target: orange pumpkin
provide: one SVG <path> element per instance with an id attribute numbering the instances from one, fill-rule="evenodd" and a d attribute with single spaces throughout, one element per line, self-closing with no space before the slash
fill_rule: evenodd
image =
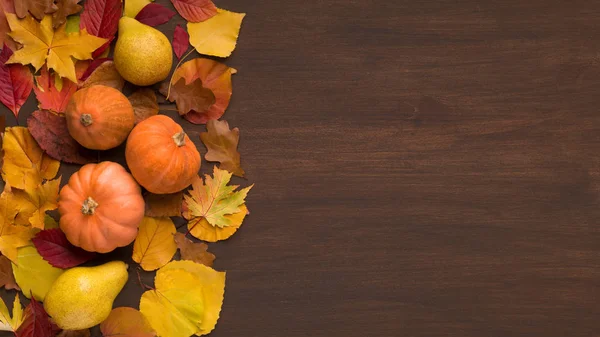
<path id="1" fill-rule="evenodd" d="M 101 85 L 96 85 L 78 91 L 72 96 L 67 106 L 65 114 L 69 133 L 78 143 L 87 148 L 97 150 L 105 150 L 113 148 L 123 143 L 134 126 L 135 118 L 134 111 L 130 102 L 121 92 L 114 88 Z"/>
<path id="2" fill-rule="evenodd" d="M 155 115 L 136 125 L 128 138 L 126 148 L 126 160 L 132 174 L 139 184 L 151 192 L 157 194 L 165 194 L 178 192 L 190 185 L 197 175 L 201 164 L 199 152 L 194 144 L 185 133 L 180 125 L 167 116 L 161 115 Z"/>
<path id="3" fill-rule="evenodd" d="M 140 188 L 131 175 L 119 164 L 107 161 L 96 164 L 89 164 L 85 165 L 71 176 L 68 184 L 63 187 L 60 192 L 58 207 L 60 215 L 60 227 L 71 243 L 88 251 L 104 253 L 109 252 L 118 247 L 125 246 L 133 242 L 137 235 L 139 225 L 144 217 L 145 205 Z"/>

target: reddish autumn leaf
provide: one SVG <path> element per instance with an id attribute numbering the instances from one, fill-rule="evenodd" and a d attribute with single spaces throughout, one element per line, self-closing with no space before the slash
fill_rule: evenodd
<path id="1" fill-rule="evenodd" d="M 59 333 L 56 337 L 89 337 L 92 335 L 91 334 L 89 329 L 86 329 L 82 330 L 64 330 Z"/>
<path id="2" fill-rule="evenodd" d="M 8 65 L 4 63 L 12 56 L 13 51 L 5 44 L 0 54 L 0 101 L 11 110 L 16 117 L 17 117 L 22 106 L 28 98 L 33 87 L 33 76 L 28 67 L 20 64 L 12 64 Z"/>
<path id="3" fill-rule="evenodd" d="M 216 101 L 214 94 L 210 89 L 204 88 L 200 79 L 196 79 L 190 83 L 186 83 L 185 79 L 182 78 L 172 86 L 170 93 L 166 93 L 170 101 L 176 101 L 177 107 L 180 115 L 185 115 L 190 112 L 199 111 L 207 111 Z"/>
<path id="4" fill-rule="evenodd" d="M 176 55 L 179 60 L 188 49 L 190 45 L 189 40 L 189 35 L 186 30 L 179 25 L 177 25 L 174 32 L 173 43 L 173 48 Z"/>
<path id="5" fill-rule="evenodd" d="M 65 118 L 46 110 L 32 112 L 27 121 L 28 129 L 33 137 L 39 145 L 50 157 L 67 163 L 84 164 L 95 162 L 97 158 L 97 154 L 93 151 L 85 148 L 72 138 L 68 130 Z"/>
<path id="6" fill-rule="evenodd" d="M 231 75 L 237 72 L 234 68 L 231 68 L 219 62 L 205 58 L 197 58 L 186 62 L 175 71 L 171 80 L 172 85 L 169 92 L 169 83 L 165 82 L 161 84 L 160 92 L 167 97 L 170 102 L 176 101 L 179 113 L 183 115 L 185 119 L 195 124 L 205 124 L 208 120 L 215 119 L 219 119 L 224 113 L 229 104 L 232 93 Z M 204 106 L 202 110 L 186 110 L 190 107 L 189 100 L 198 100 L 198 97 L 187 97 L 190 95 L 206 95 L 206 90 L 210 90 L 215 98 L 214 103 L 207 107 Z M 200 85 L 198 84 L 197 80 L 201 80 Z M 178 83 L 183 79 L 185 82 Z"/>
<path id="7" fill-rule="evenodd" d="M 86 88 L 95 85 L 102 85 L 114 88 L 121 91 L 125 83 L 125 81 L 117 70 L 114 61 L 110 60 L 103 63 L 97 68 L 94 71 L 87 79 L 80 84 L 80 88 Z"/>
<path id="8" fill-rule="evenodd" d="M 105 62 L 113 60 L 110 58 L 100 58 L 98 59 L 93 60 L 89 66 L 83 74 L 80 79 L 80 81 L 84 81 L 88 79 L 91 74 L 101 65 Z"/>
<path id="9" fill-rule="evenodd" d="M 15 12 L 14 4 L 13 0 L 0 0 L 0 45 L 6 44 L 13 51 L 17 49 L 14 40 L 8 36 L 7 32 L 10 32 L 10 27 L 6 18 L 6 13 L 10 13 L 14 14 Z"/>
<path id="10" fill-rule="evenodd" d="M 84 5 L 84 10 L 80 17 L 80 29 L 86 29 L 88 33 L 100 37 L 110 39 L 104 45 L 99 48 L 93 53 L 93 57 L 95 58 L 102 54 L 110 45 L 118 29 L 118 22 L 123 11 L 123 7 L 122 0 L 87 0 Z"/>
<path id="11" fill-rule="evenodd" d="M 33 88 L 37 99 L 39 103 L 38 107 L 41 109 L 48 110 L 60 113 L 64 112 L 71 96 L 74 94 L 77 89 L 77 84 L 72 82 L 66 78 L 62 79 L 62 87 L 60 90 L 56 87 L 57 75 L 54 73 L 51 74 L 46 66 L 43 66 L 40 72 L 40 75 L 35 77 L 37 85 Z"/>
<path id="12" fill-rule="evenodd" d="M 0 258 L 0 287 L 4 286 L 6 290 L 15 289 L 20 290 L 16 282 L 13 274 L 11 261 L 3 255 Z"/>
<path id="13" fill-rule="evenodd" d="M 66 269 L 79 265 L 92 259 L 97 255 L 94 253 L 85 251 L 82 248 L 76 247 L 68 241 L 65 234 L 58 228 L 52 228 L 54 229 L 42 230 L 31 240 L 40 255 L 54 267 Z"/>
<path id="14" fill-rule="evenodd" d="M 78 3 L 82 0 L 54 0 L 58 8 L 52 15 L 53 21 L 53 28 L 56 29 L 66 22 L 67 17 L 71 15 L 79 13 L 83 7 Z"/>
<path id="15" fill-rule="evenodd" d="M 41 20 L 44 18 L 45 14 L 49 14 L 53 13 L 57 10 L 57 6 L 54 4 L 54 0 L 15 0 L 14 3 L 15 7 L 15 11 L 18 17 L 23 18 L 27 16 L 28 12 L 32 14 L 37 20 Z"/>
<path id="16" fill-rule="evenodd" d="M 41 304 L 35 300 L 36 299 L 31 295 L 31 301 L 24 311 L 24 319 L 22 323 L 15 333 L 17 337 L 53 337 L 58 331 L 57 327 L 51 322 L 48 315 Z"/>
<path id="17" fill-rule="evenodd" d="M 212 267 L 214 261 L 216 257 L 213 253 L 208 252 L 208 245 L 204 243 L 200 242 L 196 243 L 186 238 L 186 235 L 182 233 L 177 233 L 174 235 L 174 239 L 180 252 L 182 260 L 189 260 L 194 262 L 203 264 L 207 266 Z"/>
<path id="18" fill-rule="evenodd" d="M 144 24 L 154 27 L 168 22 L 176 13 L 165 7 L 155 3 L 150 3 L 143 8 L 136 16 L 135 19 Z"/>
<path id="19" fill-rule="evenodd" d="M 159 110 L 159 106 L 157 102 L 157 97 L 153 90 L 148 88 L 141 88 L 128 97 L 128 98 L 131 103 L 134 110 L 136 124 L 150 117 L 158 114 Z"/>
<path id="20" fill-rule="evenodd" d="M 214 3 L 210 0 L 171 0 L 174 6 L 181 16 L 190 22 L 201 22 L 206 20 L 216 15 L 217 13 L 217 8 Z"/>
<path id="21" fill-rule="evenodd" d="M 239 141 L 239 128 L 230 129 L 227 121 L 209 120 L 206 125 L 208 132 L 204 132 L 200 134 L 200 138 L 208 150 L 204 157 L 207 161 L 220 163 L 220 169 L 224 169 L 238 176 L 243 177 L 245 173 L 240 164 L 240 155 L 237 149 Z"/>
<path id="22" fill-rule="evenodd" d="M 172 194 L 156 194 L 148 193 L 144 195 L 146 210 L 145 215 L 149 217 L 170 217 L 181 216 L 181 211 L 183 199 L 183 192 L 180 192 Z"/>

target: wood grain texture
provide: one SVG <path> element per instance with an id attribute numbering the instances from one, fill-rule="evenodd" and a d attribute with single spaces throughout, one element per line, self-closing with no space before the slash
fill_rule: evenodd
<path id="1" fill-rule="evenodd" d="M 600 94 L 600 3 L 592 1 L 474 1 L 337 0 L 277 1 L 220 0 L 218 7 L 247 13 L 236 52 L 226 63 L 236 68 L 232 103 L 224 117 L 232 127 L 240 127 L 242 163 L 250 183 L 257 183 L 247 199 L 251 214 L 233 239 L 209 247 L 217 256 L 215 268 L 228 271 L 226 296 L 221 319 L 213 336 L 311 337 L 480 336 L 594 336 L 600 333 L 600 268 L 600 206 Z M 142 288 L 131 281 L 115 303 L 137 307 Z M 160 28 L 170 37 L 182 19 L 177 16 Z M 205 128 L 185 124 L 204 154 L 198 135 Z M 33 95 L 19 119 L 21 126 L 34 107 Z M 106 257 L 130 259 L 130 248 Z M 9 122 L 15 124 L 13 115 L 3 108 Z M 143 274 L 143 279 L 151 284 L 152 274 Z M 63 167 L 63 175 L 73 171 L 75 167 Z M 120 149 L 105 155 L 116 159 Z M 157 0 L 161 4 L 172 7 L 168 0 Z"/>

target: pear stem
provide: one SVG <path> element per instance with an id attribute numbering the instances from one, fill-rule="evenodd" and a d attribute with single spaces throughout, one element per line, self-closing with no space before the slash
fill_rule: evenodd
<path id="1" fill-rule="evenodd" d="M 95 211 L 98 206 L 98 204 L 93 198 L 89 197 L 88 198 L 84 200 L 81 210 L 83 215 L 92 215 L 96 212 Z"/>
<path id="2" fill-rule="evenodd" d="M 183 61 L 196 49 L 194 48 L 192 48 L 187 54 L 182 57 L 175 68 L 170 80 L 168 89 L 166 99 L 169 100 L 170 93 L 172 85 L 173 78 L 176 72 L 180 66 Z"/>
<path id="3" fill-rule="evenodd" d="M 186 135 L 184 131 L 180 131 L 182 132 L 177 133 L 174 135 L 172 137 L 175 143 L 178 147 L 185 145 L 185 135 Z"/>
<path id="4" fill-rule="evenodd" d="M 80 118 L 80 120 L 81 124 L 87 127 L 88 126 L 92 124 L 93 124 L 93 119 L 91 114 L 82 114 Z"/>

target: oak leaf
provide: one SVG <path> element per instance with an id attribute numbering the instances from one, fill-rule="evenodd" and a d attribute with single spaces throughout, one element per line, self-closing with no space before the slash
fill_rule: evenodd
<path id="1" fill-rule="evenodd" d="M 141 88 L 128 97 L 128 98 L 132 105 L 134 111 L 136 124 L 152 116 L 157 115 L 159 111 L 159 107 L 156 95 L 152 89 L 146 88 Z"/>
<path id="2" fill-rule="evenodd" d="M 181 216 L 181 209 L 183 198 L 183 192 L 178 192 L 171 194 L 158 194 L 148 193 L 144 195 L 145 204 L 146 206 L 145 215 L 149 217 L 172 217 Z"/>
<path id="3" fill-rule="evenodd" d="M 74 267 L 93 259 L 96 255 L 95 253 L 86 251 L 71 244 L 67 239 L 65 234 L 58 228 L 39 231 L 32 240 L 32 241 L 38 252 L 44 260 L 48 261 L 52 266 L 63 269 Z"/>
<path id="4" fill-rule="evenodd" d="M 222 57 L 226 57 L 230 56 L 236 46 L 242 21 L 246 14 L 232 12 L 220 9 L 217 9 L 217 14 L 206 21 L 195 23 L 190 21 L 187 25 L 191 45 L 201 54 Z"/>
<path id="5" fill-rule="evenodd" d="M 160 88 L 160 92 L 171 102 L 176 101 L 179 113 L 186 119 L 195 124 L 204 124 L 211 119 L 218 119 L 223 115 L 229 104 L 232 93 L 231 75 L 238 71 L 219 62 L 205 58 L 197 58 L 186 62 L 179 67 L 174 73 L 170 82 L 163 82 Z M 186 101 L 194 98 L 187 98 L 186 95 L 198 95 L 206 97 L 206 90 L 210 90 L 214 96 L 214 103 L 202 111 L 190 110 L 190 105 Z M 182 92 L 178 91 L 182 84 L 186 86 L 192 85 L 192 90 L 184 88 Z M 201 81 L 201 89 L 198 85 L 197 79 Z M 169 83 L 173 84 L 169 91 Z M 184 83 L 177 83 L 183 80 L 186 82 Z"/>
<path id="6" fill-rule="evenodd" d="M 14 3 L 15 11 L 16 15 L 20 18 L 25 18 L 29 12 L 38 20 L 42 20 L 46 14 L 50 14 L 55 12 L 59 8 L 54 4 L 54 0 L 15 0 Z"/>
<path id="7" fill-rule="evenodd" d="M 172 43 L 174 51 L 178 59 L 181 59 L 184 53 L 188 50 L 190 45 L 189 42 L 189 34 L 179 25 L 177 25 L 174 31 L 173 41 Z"/>
<path id="8" fill-rule="evenodd" d="M 4 286 L 8 290 L 12 289 L 21 290 L 18 286 L 15 281 L 12 269 L 12 265 L 9 259 L 2 255 L 0 255 L 0 287 Z"/>
<path id="9" fill-rule="evenodd" d="M 13 51 L 5 44 L 0 54 L 0 101 L 13 112 L 13 113 L 17 118 L 21 108 L 28 98 L 33 88 L 33 76 L 28 67 L 20 64 L 5 64 L 13 54 Z"/>
<path id="10" fill-rule="evenodd" d="M 181 260 L 189 260 L 194 262 L 203 264 L 207 266 L 212 267 L 214 261 L 216 257 L 213 253 L 208 252 L 208 245 L 202 242 L 196 243 L 186 238 L 185 234 L 181 233 L 176 233 L 174 238 L 181 255 Z"/>
<path id="11" fill-rule="evenodd" d="M 210 162 L 220 162 L 220 168 L 231 172 L 237 176 L 243 177 L 245 173 L 240 164 L 240 155 L 237 149 L 239 141 L 239 128 L 230 129 L 227 121 L 209 120 L 206 125 L 207 127 L 207 132 L 200 133 L 200 138 L 208 150 L 205 155 L 205 159 Z"/>
<path id="12" fill-rule="evenodd" d="M 190 22 L 199 22 L 204 21 L 216 15 L 217 13 L 217 8 L 211 0 L 171 0 L 174 6 L 181 16 L 185 19 Z"/>
<path id="13" fill-rule="evenodd" d="M 151 3 L 142 8 L 142 10 L 136 15 L 135 19 L 140 22 L 149 26 L 154 27 L 168 22 L 176 13 L 163 6 L 155 3 Z"/>
<path id="14" fill-rule="evenodd" d="M 22 290 L 24 295 L 28 298 L 32 295 L 36 300 L 43 301 L 52 284 L 64 271 L 49 264 L 38 252 L 34 246 L 28 246 L 19 248 L 17 261 L 12 263 L 14 277 L 17 283 Z"/>
<path id="15" fill-rule="evenodd" d="M 52 17 L 48 15 L 39 23 L 31 17 L 20 20 L 13 14 L 8 13 L 7 17 L 11 30 L 10 36 L 18 42 L 23 44 L 23 48 L 16 51 L 7 62 L 12 63 L 30 64 L 38 71 L 46 61 L 49 68 L 54 69 L 61 77 L 65 77 L 73 82 L 77 82 L 75 66 L 73 59 L 83 60 L 92 58 L 92 53 L 108 40 L 88 34 L 85 29 L 78 33 L 67 34 L 64 25 L 54 32 L 52 28 Z"/>
<path id="16" fill-rule="evenodd" d="M 185 79 L 181 78 L 179 81 L 172 85 L 169 97 L 170 101 L 176 101 L 177 107 L 180 115 L 186 115 L 188 112 L 195 111 L 203 112 L 209 109 L 216 101 L 214 94 L 210 89 L 204 88 L 200 79 L 196 79 L 190 83 L 186 83 Z"/>
<path id="17" fill-rule="evenodd" d="M 114 336 L 127 337 L 155 337 L 156 334 L 145 317 L 141 312 L 133 308 L 127 307 L 119 307 L 113 309 L 105 320 L 100 325 L 100 329 L 103 336 L 108 337 Z"/>
<path id="18" fill-rule="evenodd" d="M 44 110 L 33 112 L 27 120 L 28 129 L 41 148 L 51 157 L 58 160 L 69 163 L 84 164 L 94 162 L 98 159 L 96 152 L 85 148 L 72 138 L 68 130 L 66 120 L 64 116 L 60 116 L 49 111 Z"/>
<path id="19" fill-rule="evenodd" d="M 125 81 L 122 76 L 118 72 L 114 63 L 112 60 L 104 62 L 98 66 L 84 82 L 81 86 L 81 88 L 86 88 L 95 85 L 102 85 L 114 88 L 120 91 L 122 90 L 124 85 Z"/>
<path id="20" fill-rule="evenodd" d="M 30 303 L 25 309 L 23 316 L 24 316 L 22 323 L 16 332 L 16 337 L 51 337 L 55 336 L 58 329 L 51 321 L 43 306 L 33 298 L 32 298 Z"/>
<path id="21" fill-rule="evenodd" d="M 7 307 L 3 299 L 0 298 L 0 331 L 9 331 L 16 332 L 23 322 L 24 318 L 23 314 L 23 310 L 18 293 L 15 293 L 15 298 L 13 303 L 12 316 L 11 316 Z"/>
<path id="22" fill-rule="evenodd" d="M 53 28 L 56 29 L 58 28 L 66 22 L 68 16 L 79 13 L 82 9 L 82 6 L 78 4 L 82 0 L 55 0 L 56 5 L 58 9 L 52 14 L 53 22 Z"/>
<path id="23" fill-rule="evenodd" d="M 63 330 L 55 337 L 90 337 L 91 335 L 89 328 L 84 330 Z"/>
<path id="24" fill-rule="evenodd" d="M 141 265 L 144 270 L 149 271 L 155 270 L 165 265 L 171 260 L 177 249 L 173 236 L 176 232 L 175 226 L 171 219 L 167 217 L 159 218 L 155 218 L 145 217 L 140 225 L 138 234 L 135 240 L 133 248 L 133 260 Z"/>
<path id="25" fill-rule="evenodd" d="M 78 88 L 77 83 L 73 82 L 68 79 L 63 79 L 54 72 L 51 73 L 46 66 L 43 66 L 40 71 L 40 75 L 35 77 L 36 84 L 34 87 L 34 92 L 39 103 L 38 108 L 44 110 L 48 110 L 59 113 L 65 112 L 69 101 Z M 79 79 L 89 66 L 88 61 L 79 61 L 75 64 L 76 70 L 76 75 Z"/>
<path id="26" fill-rule="evenodd" d="M 45 182 L 33 189 L 19 190 L 12 191 L 12 194 L 16 197 L 19 202 L 20 209 L 16 219 L 17 224 L 24 225 L 30 225 L 34 228 L 44 229 L 45 223 L 46 212 L 57 209 L 58 203 L 58 196 L 61 178 L 60 176 L 59 178 Z"/>
<path id="27" fill-rule="evenodd" d="M 225 216 L 235 214 L 243 211 L 242 206 L 247 195 L 253 185 L 242 189 L 238 191 L 234 191 L 240 186 L 234 185 L 227 185 L 232 177 L 232 173 L 220 169 L 214 166 L 213 177 L 206 175 L 204 180 L 198 176 L 192 184 L 192 189 L 188 191 L 184 197 L 183 214 L 186 219 L 191 220 L 195 220 L 198 218 L 204 218 L 210 225 L 221 228 L 232 226 L 233 220 Z"/>
<path id="28" fill-rule="evenodd" d="M 9 259 L 14 262 L 16 262 L 18 258 L 18 248 L 26 246 L 30 244 L 30 240 L 35 233 L 32 228 L 18 225 L 15 224 L 15 219 L 20 209 L 19 200 L 12 194 L 12 190 L 8 182 L 5 186 L 4 192 L 0 196 L 0 252 Z"/>

